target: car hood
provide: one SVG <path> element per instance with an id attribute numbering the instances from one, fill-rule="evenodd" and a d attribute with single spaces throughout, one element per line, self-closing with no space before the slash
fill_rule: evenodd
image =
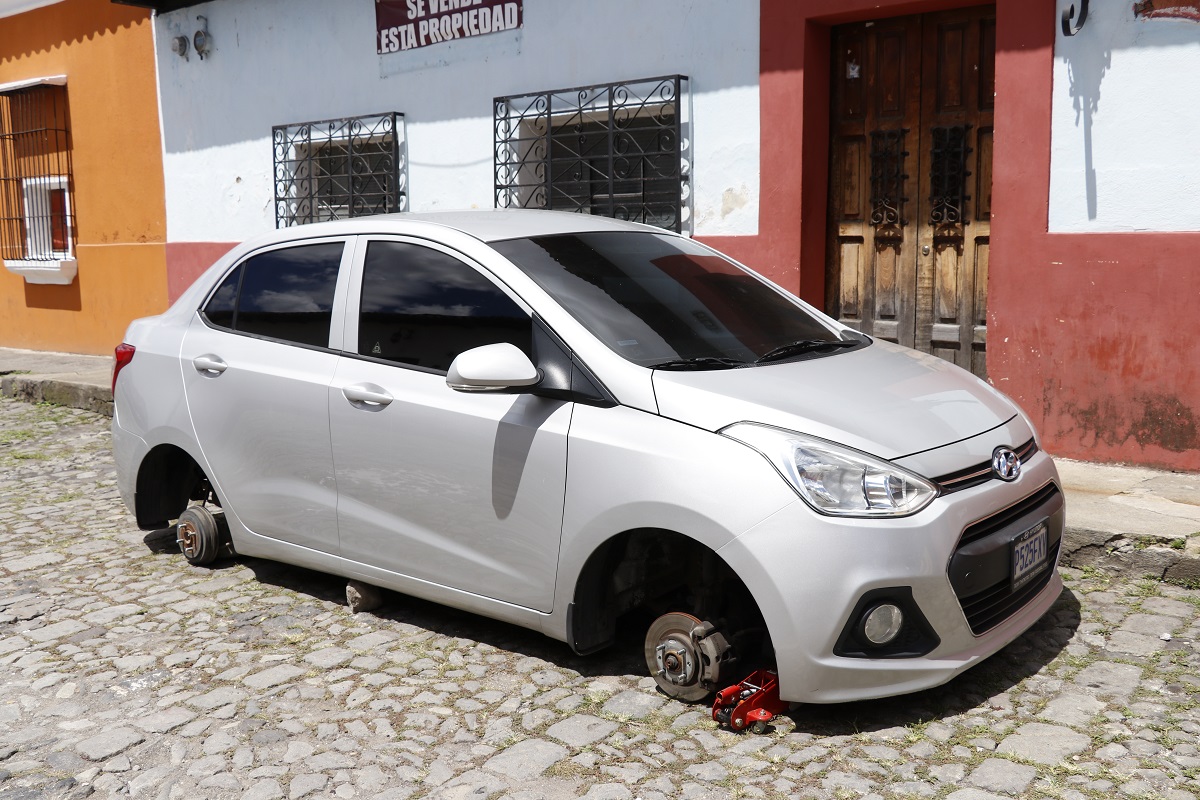
<path id="1" fill-rule="evenodd" d="M 1010 400 L 971 374 L 939 358 L 876 339 L 869 347 L 821 358 L 738 369 L 707 371 L 654 371 L 653 380 L 660 415 L 713 431 L 740 421 L 762 423 L 827 439 L 891 460 L 961 441 L 998 427 L 1013 419 L 1019 412 Z"/>

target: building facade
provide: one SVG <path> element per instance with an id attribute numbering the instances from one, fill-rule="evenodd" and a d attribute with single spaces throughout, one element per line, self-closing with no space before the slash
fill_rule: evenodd
<path id="1" fill-rule="evenodd" d="M 105 0 L 8 0 L 0 3 L 0 255 L 0 346 L 110 354 L 131 318 L 159 312 L 166 306 L 164 194 L 151 15 L 144 9 L 115 5 Z"/>
<path id="2" fill-rule="evenodd" d="M 938 355 L 985 377 L 1029 411 L 1052 453 L 1077 458 L 1200 470 L 1200 344 L 1187 334 L 1188 312 L 1200 298 L 1200 272 L 1191 266 L 1200 237 L 1200 213 L 1188 198 L 1200 180 L 1200 158 L 1188 144 L 1200 111 L 1185 100 L 1195 91 L 1199 11 L 1194 0 L 1150 0 L 1120 4 L 1010 0 L 992 5 L 952 0 L 664 0 L 650 5 L 629 0 L 430 0 L 322 3 L 317 0 L 145 0 L 152 7 L 165 183 L 165 286 L 172 299 L 234 242 L 278 226 L 377 211 L 506 206 L 550 207 L 627 217 L 678 230 L 723 249 L 852 327 Z"/>

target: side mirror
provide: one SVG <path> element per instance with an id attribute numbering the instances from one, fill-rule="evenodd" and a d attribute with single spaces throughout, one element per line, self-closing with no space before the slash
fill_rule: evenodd
<path id="1" fill-rule="evenodd" d="M 459 354 L 450 365 L 446 379 L 447 385 L 456 391 L 469 392 L 487 392 L 504 393 L 532 386 L 540 381 L 541 374 L 524 352 L 510 343 L 497 343 L 474 348 Z"/>

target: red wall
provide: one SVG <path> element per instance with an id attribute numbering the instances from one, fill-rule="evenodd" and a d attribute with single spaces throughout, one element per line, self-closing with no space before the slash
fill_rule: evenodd
<path id="1" fill-rule="evenodd" d="M 1047 234 L 1053 51 L 1057 14 L 1055 4 L 1039 0 L 1005 0 L 997 5 L 996 101 L 989 290 L 988 370 L 993 382 L 1027 409 L 1041 431 L 1045 447 L 1057 455 L 1096 461 L 1122 461 L 1200 471 L 1200 342 L 1187 324 L 1200 304 L 1200 270 L 1195 266 L 1200 234 Z M 761 155 L 759 236 L 704 239 L 766 274 L 819 307 L 823 304 L 829 120 L 829 27 L 843 22 L 946 9 L 977 3 L 868 0 L 761 0 Z"/>
<path id="2" fill-rule="evenodd" d="M 237 243 L 207 242 L 171 242 L 166 245 L 167 286 L 169 302 L 173 303 L 197 278 L 222 256 L 234 247 Z"/>

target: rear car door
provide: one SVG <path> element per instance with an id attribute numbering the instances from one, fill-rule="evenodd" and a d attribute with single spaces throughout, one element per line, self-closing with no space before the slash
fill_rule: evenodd
<path id="1" fill-rule="evenodd" d="M 328 387 L 337 365 L 341 326 L 332 325 L 339 286 L 343 256 L 352 250 L 344 238 L 310 240 L 256 251 L 228 272 L 193 320 L 182 343 L 181 364 L 187 400 L 198 443 L 208 464 L 207 472 L 224 507 L 253 533 L 334 554 L 339 550 L 336 514 L 336 490 L 328 422 Z"/>
<path id="2" fill-rule="evenodd" d="M 532 344 L 532 316 L 493 277 L 457 253 L 424 240 L 363 237 L 347 300 L 346 351 L 329 390 L 329 419 L 339 495 L 338 516 L 343 556 L 417 579 L 543 611 L 551 609 L 564 502 L 567 436 L 573 404 L 526 394 L 461 393 L 448 388 L 444 375 L 456 354 L 480 345 L 507 341 L 530 353 Z"/>

